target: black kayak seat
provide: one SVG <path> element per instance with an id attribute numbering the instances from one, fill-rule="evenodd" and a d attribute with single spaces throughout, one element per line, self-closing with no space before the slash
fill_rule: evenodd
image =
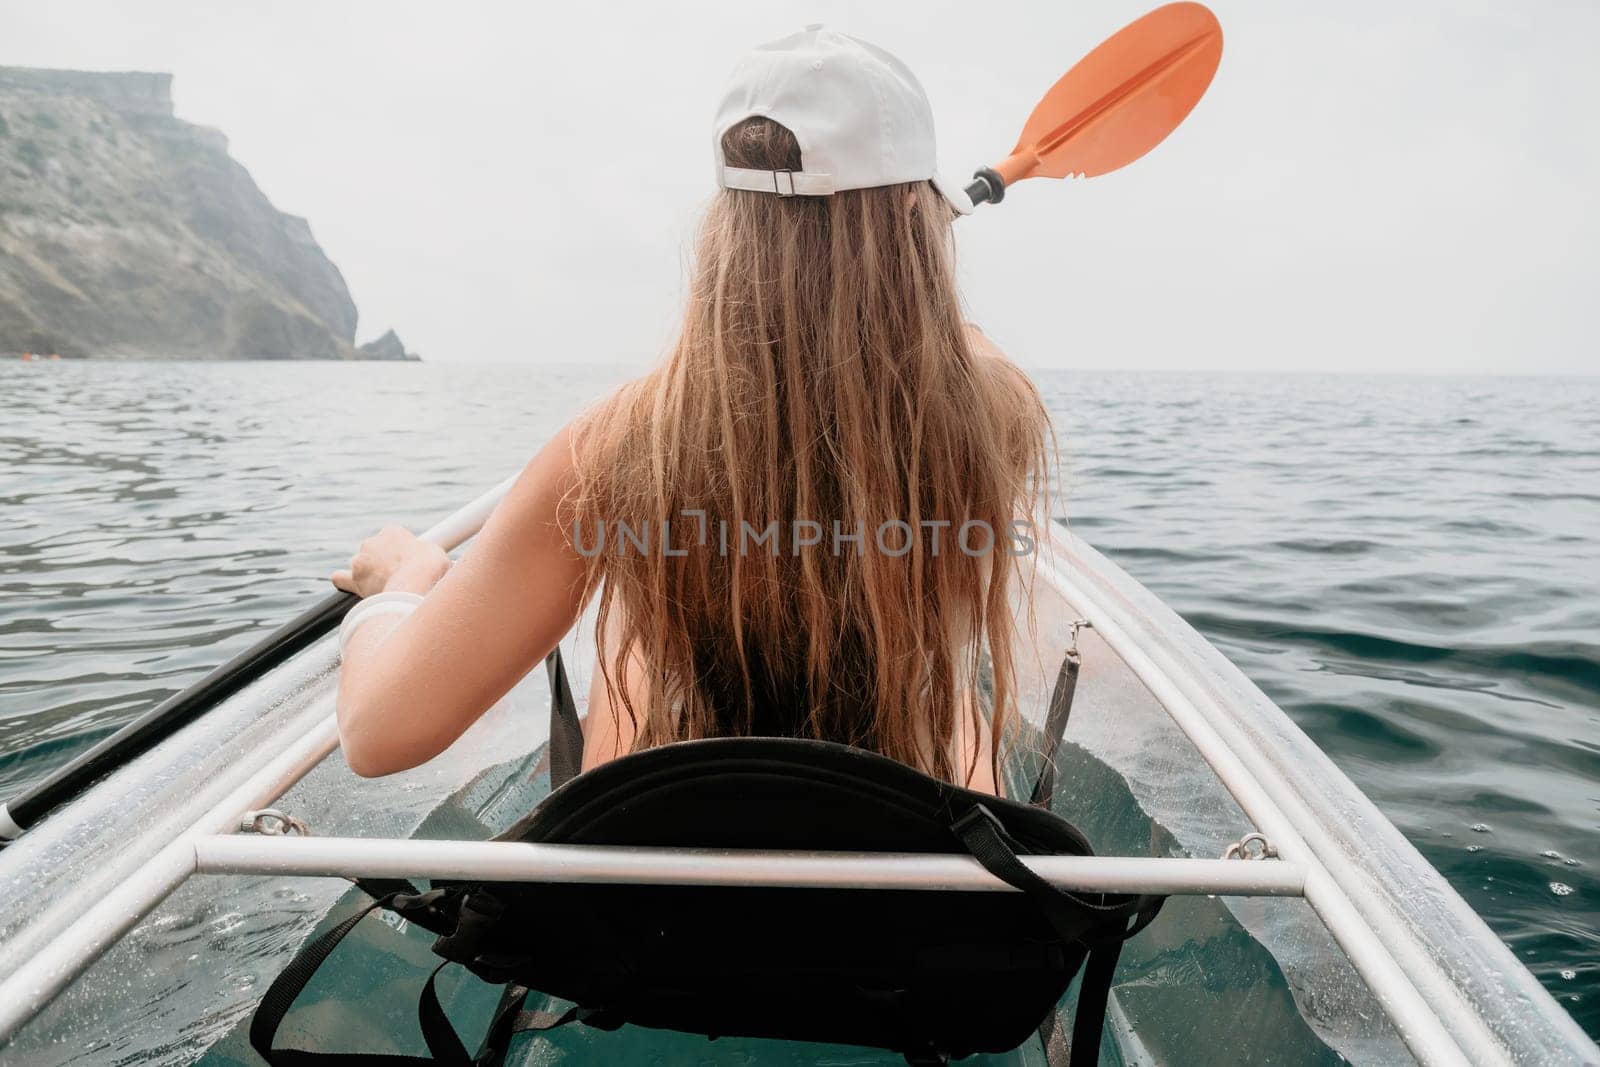
<path id="1" fill-rule="evenodd" d="M 480 1064 L 497 1062 L 514 1032 L 578 1023 L 610 1029 L 626 1024 L 704 1034 L 849 1044 L 892 1050 L 919 1064 L 1015 1049 L 1043 1028 L 1047 1037 L 1073 978 L 1083 972 L 1070 1047 L 1072 1063 L 1095 1065 L 1113 970 L 1122 942 L 1153 918 L 1163 898 L 1068 892 L 1039 879 L 1017 856 L 1093 854 L 1082 832 L 1047 809 L 958 788 L 874 753 L 828 742 L 777 738 L 723 738 L 676 743 L 628 755 L 572 778 L 498 839 L 559 844 L 685 848 L 969 854 L 1020 892 L 542 883 L 436 882 L 425 892 L 404 882 L 362 883 L 379 901 L 306 946 L 265 995 L 251 1029 L 251 1042 L 270 1065 Z M 360 917 L 382 905 L 440 935 L 434 951 L 507 988 L 501 1010 L 477 1052 L 470 1055 L 440 1009 L 429 979 L 418 1009 L 429 1058 L 339 1054 L 272 1048 L 278 1026 L 313 972 Z M 577 1007 L 561 1016 L 522 1010 L 529 989 L 570 1001 Z"/>

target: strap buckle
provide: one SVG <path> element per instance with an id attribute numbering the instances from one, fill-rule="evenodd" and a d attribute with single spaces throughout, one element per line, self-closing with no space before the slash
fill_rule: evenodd
<path id="1" fill-rule="evenodd" d="M 957 837 L 966 842 L 968 836 L 978 825 L 986 823 L 1004 840 L 1007 835 L 1005 827 L 989 808 L 980 802 L 973 804 L 971 808 L 953 823 L 951 828 Z"/>
<path id="2" fill-rule="evenodd" d="M 783 198 L 796 196 L 793 176 L 794 172 L 790 169 L 778 169 L 772 171 L 773 183 L 773 190 L 776 195 Z M 788 187 L 787 191 L 780 187 L 779 175 L 787 176 Z"/>

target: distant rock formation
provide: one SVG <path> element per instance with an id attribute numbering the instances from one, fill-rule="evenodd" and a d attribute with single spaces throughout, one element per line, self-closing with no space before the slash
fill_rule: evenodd
<path id="1" fill-rule="evenodd" d="M 375 340 L 363 344 L 358 347 L 361 358 L 377 360 L 420 360 L 418 355 L 408 352 L 395 331 L 391 329 Z"/>
<path id="2" fill-rule="evenodd" d="M 210 359 L 404 359 L 409 357 L 392 331 L 370 346 L 354 346 L 357 311 L 342 276 L 316 243 L 306 220 L 276 211 L 242 166 L 229 156 L 224 134 L 175 119 L 168 73 L 101 73 L 0 67 L 0 353 L 58 353 L 64 357 Z"/>

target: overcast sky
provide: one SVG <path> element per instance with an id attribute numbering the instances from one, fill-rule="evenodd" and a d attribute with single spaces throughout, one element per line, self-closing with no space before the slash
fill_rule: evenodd
<path id="1" fill-rule="evenodd" d="M 179 117 L 219 128 L 276 206 L 304 216 L 351 286 L 365 340 L 391 326 L 429 361 L 649 361 L 672 336 L 694 217 L 713 191 L 709 126 L 720 86 L 741 50 L 819 21 L 897 52 L 921 77 L 935 105 L 944 169 L 959 176 L 1005 155 L 1037 97 L 1091 46 L 1153 5 L 1150 0 L 1034 3 L 833 2 L 416 4 L 300 0 L 267 4 L 0 0 L 0 64 L 173 71 Z M 1098 368 L 1399 371 L 1596 372 L 1600 226 L 1597 216 L 1600 5 L 1592 3 L 1283 2 L 1215 0 L 1227 41 L 1217 82 L 1180 131 L 1131 168 L 1085 182 L 1031 181 L 957 226 L 961 269 L 971 315 L 1022 364 Z"/>

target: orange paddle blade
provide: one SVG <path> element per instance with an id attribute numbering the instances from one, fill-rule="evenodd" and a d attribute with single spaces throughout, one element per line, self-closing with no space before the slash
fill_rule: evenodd
<path id="1" fill-rule="evenodd" d="M 1081 60 L 1054 85 L 1032 112 L 1011 155 L 992 169 L 1005 186 L 1027 177 L 1097 176 L 1123 167 L 1153 149 L 1183 121 L 1206 91 L 1219 64 L 1222 50 L 1222 31 L 1215 15 L 1201 3 L 1179 2 L 1160 7 L 1118 31 Z"/>

